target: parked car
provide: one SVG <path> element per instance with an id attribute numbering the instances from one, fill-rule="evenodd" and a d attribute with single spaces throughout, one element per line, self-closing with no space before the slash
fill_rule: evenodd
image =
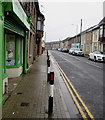
<path id="1" fill-rule="evenodd" d="M 63 50 L 63 48 L 61 48 L 60 51 L 61 53 Z"/>
<path id="2" fill-rule="evenodd" d="M 88 59 L 90 59 L 96 61 L 100 61 L 105 62 L 105 54 L 104 56 L 103 52 L 95 50 L 95 52 L 94 50 L 91 54 L 90 52 Z"/>
<path id="3" fill-rule="evenodd" d="M 62 48 L 58 48 L 58 51 L 62 50 L 60 49 Z"/>
<path id="4" fill-rule="evenodd" d="M 83 49 L 78 48 L 74 48 L 74 50 L 72 52 L 73 56 L 74 55 L 84 56 L 84 54 L 82 50 Z"/>
<path id="5" fill-rule="evenodd" d="M 66 48 L 64 48 L 63 47 L 62 52 L 64 52 L 68 53 L 70 51 Z"/>
<path id="6" fill-rule="evenodd" d="M 75 48 L 70 48 L 69 50 L 69 54 L 73 54 L 72 53 L 74 49 Z"/>

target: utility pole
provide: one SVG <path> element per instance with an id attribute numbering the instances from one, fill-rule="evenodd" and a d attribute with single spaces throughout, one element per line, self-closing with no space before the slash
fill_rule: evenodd
<path id="1" fill-rule="evenodd" d="M 82 18 L 81 21 L 80 30 L 80 34 L 82 31 Z"/>
<path id="2" fill-rule="evenodd" d="M 59 47 L 60 49 L 60 45 L 61 41 L 59 37 Z"/>

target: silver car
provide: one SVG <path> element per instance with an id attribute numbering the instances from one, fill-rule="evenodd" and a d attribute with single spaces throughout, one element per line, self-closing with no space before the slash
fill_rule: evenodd
<path id="1" fill-rule="evenodd" d="M 74 55 L 84 56 L 84 54 L 82 50 L 83 49 L 77 48 L 75 48 L 72 53 Z"/>

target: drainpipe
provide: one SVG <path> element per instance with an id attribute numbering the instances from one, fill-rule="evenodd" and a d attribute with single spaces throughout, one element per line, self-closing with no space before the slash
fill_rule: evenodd
<path id="1" fill-rule="evenodd" d="M 28 55 L 27 51 L 28 43 L 27 44 L 28 40 L 28 32 L 26 31 L 24 43 L 24 50 L 23 55 L 24 53 L 23 60 L 23 73 L 27 73 L 27 53 Z"/>

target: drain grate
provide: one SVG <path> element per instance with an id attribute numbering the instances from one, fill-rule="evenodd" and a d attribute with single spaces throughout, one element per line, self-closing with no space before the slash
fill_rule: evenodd
<path id="1" fill-rule="evenodd" d="M 18 92 L 17 95 L 19 95 L 24 94 L 22 92 Z"/>
<path id="2" fill-rule="evenodd" d="M 29 106 L 29 103 L 25 102 L 23 102 L 22 101 L 21 106 L 25 107 Z"/>

